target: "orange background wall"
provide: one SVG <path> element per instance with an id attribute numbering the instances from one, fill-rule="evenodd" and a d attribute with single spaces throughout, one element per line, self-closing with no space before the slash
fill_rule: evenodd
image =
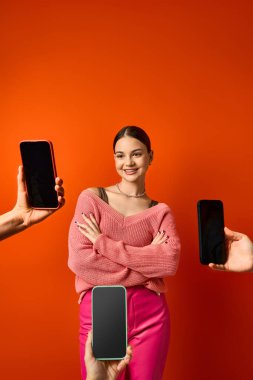
<path id="1" fill-rule="evenodd" d="M 82 189 L 91 186 L 112 184 L 118 180 L 113 164 L 112 141 L 117 131 L 125 125 L 139 125 L 148 132 L 152 140 L 155 157 L 148 176 L 148 192 L 154 198 L 169 204 L 173 208 L 182 242 L 181 263 L 176 277 L 167 279 L 169 289 L 167 296 L 171 311 L 172 336 L 164 380 L 252 379 L 253 369 L 252 353 L 253 335 L 253 309 L 252 305 L 253 275 L 214 272 L 199 264 L 196 213 L 196 201 L 202 198 L 218 198 L 224 201 L 226 224 L 232 229 L 244 232 L 253 237 L 252 166 L 253 162 L 252 145 L 252 49 L 253 43 L 252 2 L 244 0 L 182 1 L 51 0 L 19 1 L 10 0 L 0 4 L 1 51 L 0 70 L 1 80 L 0 103 L 1 184 L 0 191 L 0 212 L 4 213 L 14 206 L 16 198 L 16 174 L 20 159 L 18 144 L 21 139 L 49 139 L 53 141 L 58 173 L 64 180 L 67 205 L 48 220 L 19 235 L 1 242 L 0 287 L 0 377 L 5 380 L 60 380 L 79 379 L 78 328 L 78 308 L 74 285 L 74 276 L 67 268 L 67 234 L 77 198 Z"/>

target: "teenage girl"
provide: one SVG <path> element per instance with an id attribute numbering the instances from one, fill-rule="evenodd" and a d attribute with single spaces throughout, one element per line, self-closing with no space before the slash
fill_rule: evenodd
<path id="1" fill-rule="evenodd" d="M 180 249 L 180 244 L 171 210 L 167 204 L 159 203 L 148 196 L 145 189 L 145 180 L 147 171 L 153 160 L 153 153 L 148 135 L 139 127 L 132 126 L 121 129 L 115 137 L 113 144 L 116 171 L 120 177 L 120 182 L 107 187 L 91 188 L 84 190 L 79 196 L 74 217 L 70 227 L 69 240 L 69 266 L 76 276 L 76 290 L 80 295 L 80 354 L 82 379 L 86 380 L 86 372 L 84 360 L 84 349 L 88 333 L 91 329 L 91 292 L 93 287 L 97 285 L 123 285 L 127 288 L 128 316 L 128 343 L 133 347 L 133 358 L 125 370 L 119 375 L 118 379 L 145 380 L 161 380 L 165 364 L 169 344 L 170 330 L 169 314 L 165 296 L 166 289 L 163 277 L 174 275 L 177 269 Z"/>

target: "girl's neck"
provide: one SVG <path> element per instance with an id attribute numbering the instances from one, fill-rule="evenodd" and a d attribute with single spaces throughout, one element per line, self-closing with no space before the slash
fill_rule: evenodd
<path id="1" fill-rule="evenodd" d="M 131 196 L 135 196 L 137 197 L 141 195 L 145 196 L 145 182 L 143 181 L 136 183 L 138 182 L 127 182 L 123 180 L 122 181 L 118 183 L 117 187 L 118 191 L 126 195 Z"/>

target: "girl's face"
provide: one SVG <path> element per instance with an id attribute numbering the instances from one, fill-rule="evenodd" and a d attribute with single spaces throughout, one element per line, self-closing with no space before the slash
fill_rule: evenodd
<path id="1" fill-rule="evenodd" d="M 115 146 L 115 152 L 114 156 L 116 169 L 119 175 L 124 179 L 128 181 L 134 182 L 141 177 L 144 177 L 150 163 L 152 159 L 152 150 L 149 154 L 146 147 L 142 142 L 137 139 L 127 136 L 125 136 L 118 140 Z"/>

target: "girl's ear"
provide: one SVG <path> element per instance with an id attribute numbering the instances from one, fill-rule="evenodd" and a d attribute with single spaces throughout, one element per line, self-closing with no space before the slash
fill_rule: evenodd
<path id="1" fill-rule="evenodd" d="M 150 165 L 151 165 L 152 160 L 153 162 L 154 153 L 152 149 L 149 154 L 150 156 L 149 166 Z"/>

